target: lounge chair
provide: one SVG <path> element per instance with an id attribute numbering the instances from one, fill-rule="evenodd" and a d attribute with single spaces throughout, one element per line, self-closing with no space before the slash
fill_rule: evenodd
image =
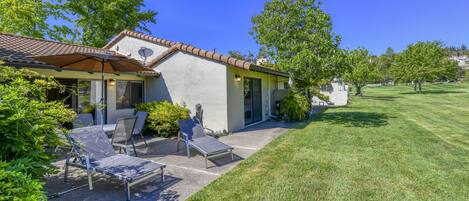
<path id="1" fill-rule="evenodd" d="M 73 128 L 80 128 L 84 127 L 93 126 L 94 124 L 94 122 L 93 117 L 91 113 L 80 113 L 82 114 L 78 114 L 76 118 L 73 120 L 72 125 L 73 123 Z"/>
<path id="2" fill-rule="evenodd" d="M 68 136 L 70 142 L 72 146 L 72 150 L 66 159 L 65 168 L 65 181 L 67 181 L 68 170 L 69 166 L 74 166 L 87 170 L 89 189 L 93 191 L 92 177 L 92 173 L 95 172 L 106 174 L 116 178 L 123 182 L 127 200 L 130 200 L 130 187 L 141 182 L 149 179 L 154 176 L 159 175 L 161 176 L 161 181 L 164 182 L 164 171 L 165 165 L 144 159 L 121 154 L 116 154 L 103 129 L 99 126 L 95 126 L 91 127 L 73 129 Z M 78 160 L 70 160 L 71 156 Z"/>
<path id="3" fill-rule="evenodd" d="M 136 114 L 137 118 L 134 129 L 132 134 L 135 136 L 137 136 L 139 135 L 144 142 L 147 147 L 148 145 L 143 135 L 143 131 L 148 114 L 147 112 L 142 111 L 138 111 Z"/>
<path id="4" fill-rule="evenodd" d="M 183 120 L 178 120 L 180 131 L 178 135 L 177 149 L 179 152 L 179 143 L 182 139 L 186 146 L 187 157 L 190 158 L 190 148 L 192 147 L 198 151 L 204 156 L 205 160 L 205 167 L 208 168 L 207 163 L 207 159 L 227 154 L 231 154 L 231 160 L 233 160 L 233 147 L 225 144 L 213 137 L 206 135 L 204 128 L 198 123 L 197 119 L 193 119 Z"/>
<path id="5" fill-rule="evenodd" d="M 112 136 L 111 144 L 115 147 L 119 147 L 119 151 L 123 148 L 127 155 L 131 155 L 129 149 L 131 144 L 132 146 L 136 157 L 137 155 L 137 151 L 136 151 L 134 139 L 132 138 L 132 134 L 134 129 L 137 117 L 133 116 L 130 117 L 120 118 L 117 121 L 116 126 L 114 132 Z"/>

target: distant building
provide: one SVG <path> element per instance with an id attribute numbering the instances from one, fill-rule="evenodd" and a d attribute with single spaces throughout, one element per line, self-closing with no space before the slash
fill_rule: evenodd
<path id="1" fill-rule="evenodd" d="M 347 85 L 340 80 L 336 78 L 330 83 L 332 84 L 321 86 L 320 92 L 321 94 L 329 97 L 329 101 L 325 101 L 321 100 L 317 97 L 313 97 L 313 105 L 324 105 L 339 106 L 343 106 L 348 104 L 349 89 Z"/>
<path id="2" fill-rule="evenodd" d="M 469 70 L 469 57 L 465 55 L 461 55 L 459 56 L 452 56 L 451 59 L 458 62 L 458 64 L 459 68 L 466 71 L 467 70 Z"/>

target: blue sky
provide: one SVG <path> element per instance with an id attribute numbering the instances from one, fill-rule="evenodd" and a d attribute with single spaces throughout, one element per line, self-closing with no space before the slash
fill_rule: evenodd
<path id="1" fill-rule="evenodd" d="M 332 16 L 334 31 L 343 38 L 341 47 L 351 49 L 362 46 L 368 49 L 375 54 L 382 54 L 389 46 L 399 51 L 406 47 L 409 43 L 425 40 L 440 40 L 449 45 L 469 44 L 469 0 L 386 0 L 324 0 L 324 10 Z M 262 11 L 264 0 L 146 0 L 145 3 L 148 8 L 158 11 L 157 23 L 149 26 L 153 35 L 160 37 L 191 44 L 202 48 L 211 50 L 215 48 L 218 52 L 225 53 L 229 50 L 237 50 L 245 53 L 249 51 L 257 52 L 259 47 L 249 33 L 251 25 L 251 17 Z"/>

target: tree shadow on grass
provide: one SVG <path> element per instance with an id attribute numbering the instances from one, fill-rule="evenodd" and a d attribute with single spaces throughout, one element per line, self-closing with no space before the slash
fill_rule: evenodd
<path id="1" fill-rule="evenodd" d="M 397 96 L 364 96 L 360 98 L 363 99 L 377 100 L 381 101 L 393 101 L 398 98 L 401 98 Z"/>
<path id="2" fill-rule="evenodd" d="M 466 93 L 468 92 L 462 91 L 456 91 L 440 90 L 423 90 L 422 94 L 453 94 L 462 93 Z M 419 92 L 411 91 L 413 92 L 402 92 L 399 94 L 408 94 L 406 95 L 413 94 L 419 94 Z"/>
<path id="3" fill-rule="evenodd" d="M 379 127 L 387 125 L 388 123 L 389 116 L 385 114 L 381 113 L 367 112 L 332 112 L 328 113 L 325 113 L 318 115 L 317 120 L 335 124 L 340 124 L 349 127 Z"/>

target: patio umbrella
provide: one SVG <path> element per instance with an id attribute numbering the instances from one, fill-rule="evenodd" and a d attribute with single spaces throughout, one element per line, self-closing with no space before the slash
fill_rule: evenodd
<path id="1" fill-rule="evenodd" d="M 130 72 L 151 71 L 151 69 L 145 68 L 139 61 L 127 57 L 122 55 L 111 54 L 95 53 L 73 53 L 69 54 L 49 55 L 34 56 L 32 58 L 36 60 L 44 62 L 62 69 L 79 70 L 90 72 L 101 72 L 102 84 L 101 98 L 100 103 L 104 103 L 104 92 L 105 88 L 104 81 L 104 74 L 107 73 Z M 103 125 L 104 119 L 104 107 L 101 112 L 101 126 Z"/>

